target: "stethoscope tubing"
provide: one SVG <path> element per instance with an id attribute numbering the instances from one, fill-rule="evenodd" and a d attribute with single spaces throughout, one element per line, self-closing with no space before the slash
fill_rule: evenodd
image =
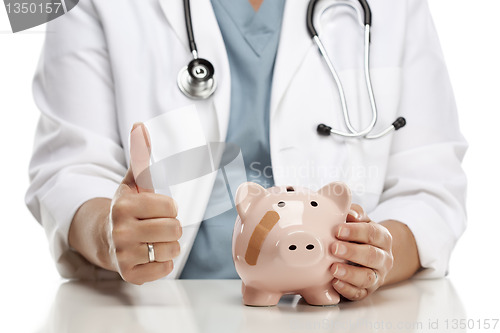
<path id="1" fill-rule="evenodd" d="M 338 74 L 319 36 L 315 35 L 313 39 L 326 63 L 334 79 L 338 89 L 345 123 L 350 133 L 343 132 L 338 130 L 332 129 L 330 133 L 353 138 L 367 136 L 373 129 L 377 121 L 378 115 L 369 69 L 370 47 L 369 48 L 370 38 L 370 26 L 366 24 L 365 29 L 364 64 L 364 69 L 365 81 L 367 89 L 368 90 L 372 113 L 372 118 L 369 125 L 361 131 L 356 130 L 351 123 L 344 89 Z"/>
<path id="2" fill-rule="evenodd" d="M 376 139 L 384 136 L 394 130 L 397 130 L 406 124 L 405 119 L 401 117 L 395 120 L 391 126 L 379 133 L 370 135 L 376 124 L 378 117 L 378 112 L 370 74 L 370 54 L 371 32 L 372 13 L 367 0 L 358 0 L 363 10 L 364 14 L 362 20 L 364 24 L 364 70 L 365 82 L 368 93 L 372 113 L 372 117 L 368 126 L 360 131 L 356 130 L 351 122 L 343 86 L 339 76 L 315 28 L 313 20 L 316 5 L 318 0 L 310 0 L 307 10 L 306 17 L 307 30 L 325 61 L 330 72 L 333 77 L 339 92 L 342 108 L 344 122 L 349 132 L 337 130 L 329 126 L 322 124 L 318 125 L 317 130 L 318 134 L 323 135 L 328 135 L 333 134 L 345 137 L 353 138 Z M 180 90 L 188 97 L 192 99 L 205 99 L 210 97 L 215 90 L 217 85 L 214 75 L 214 69 L 212 65 L 208 60 L 199 58 L 193 30 L 190 5 L 190 0 L 183 0 L 184 6 L 184 15 L 190 51 L 192 53 L 193 59 L 188 66 L 183 67 L 179 73 L 177 82 Z M 351 3 L 339 3 L 339 5 L 347 5 L 351 7 L 359 14 L 359 10 Z"/>
<path id="3" fill-rule="evenodd" d="M 309 34 L 317 46 L 329 70 L 333 77 L 339 92 L 344 122 L 349 132 L 338 130 L 324 124 L 320 124 L 317 129 L 317 132 L 322 135 L 328 135 L 333 134 L 350 138 L 378 139 L 393 131 L 405 126 L 406 122 L 404 118 L 400 117 L 390 126 L 381 132 L 376 134 L 369 134 L 373 131 L 378 119 L 378 112 L 370 72 L 370 55 L 371 33 L 371 27 L 372 15 L 371 10 L 366 0 L 358 0 L 364 12 L 363 20 L 364 26 L 364 72 L 366 88 L 368 93 L 372 117 L 368 126 L 360 131 L 356 130 L 352 124 L 350 118 L 344 89 L 339 76 L 315 28 L 313 20 L 316 5 L 318 0 L 311 0 L 307 8 L 306 23 Z M 351 3 L 338 3 L 338 5 L 346 5 L 353 8 L 356 12 L 358 9 Z"/>
<path id="4" fill-rule="evenodd" d="M 198 58 L 197 46 L 196 46 L 194 34 L 193 30 L 191 13 L 190 2 L 189 0 L 183 0 L 184 2 L 184 15 L 186 28 L 189 44 L 190 51 L 192 54 L 194 59 Z"/>
<path id="5" fill-rule="evenodd" d="M 306 22 L 307 28 L 311 38 L 314 38 L 314 36 L 319 36 L 315 28 L 313 20 L 316 5 L 318 0 L 311 0 L 308 5 L 306 16 Z M 372 20 L 372 14 L 370 6 L 366 0 L 358 0 L 360 4 L 363 9 L 364 15 L 363 19 L 364 21 L 364 26 L 368 25 L 371 26 Z M 353 5 L 348 5 L 351 6 Z"/>
<path id="6" fill-rule="evenodd" d="M 377 110 L 369 71 L 370 41 L 370 32 L 371 10 L 366 2 L 360 2 L 365 13 L 370 12 L 368 16 L 365 14 L 364 50 L 364 68 L 365 82 L 368 91 L 372 113 L 372 117 L 368 126 L 364 129 L 360 131 L 356 130 L 352 124 L 350 118 L 344 89 L 342 83 L 333 63 L 324 46 L 314 25 L 313 18 L 316 8 L 317 0 L 310 0 L 307 12 L 307 25 L 310 36 L 316 44 L 336 84 L 339 94 L 345 124 L 349 132 L 342 131 L 331 128 L 330 133 L 333 134 L 353 138 L 366 137 L 372 130 L 376 123 L 378 114 Z M 345 4 L 357 10 L 352 4 Z M 344 5 L 342 2 L 338 5 Z"/>

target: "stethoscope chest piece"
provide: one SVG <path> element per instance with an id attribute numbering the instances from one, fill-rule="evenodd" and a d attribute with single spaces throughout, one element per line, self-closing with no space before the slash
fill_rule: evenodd
<path id="1" fill-rule="evenodd" d="M 214 67 L 207 59 L 197 58 L 190 61 L 188 65 L 183 67 L 180 71 L 178 75 L 177 81 L 179 89 L 188 97 L 194 99 L 207 99 L 212 95 L 216 88 L 216 82 L 214 74 Z"/>

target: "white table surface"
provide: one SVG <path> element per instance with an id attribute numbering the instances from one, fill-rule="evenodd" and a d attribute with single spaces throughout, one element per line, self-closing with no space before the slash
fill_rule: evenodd
<path id="1" fill-rule="evenodd" d="M 466 332 L 500 332 L 500 328 L 480 326 L 476 323 L 500 317 L 499 257 L 500 251 L 500 225 L 497 212 L 490 210 L 498 207 L 498 190 L 500 186 L 498 150 L 498 125 L 500 121 L 498 87 L 500 49 L 498 41 L 498 14 L 500 4 L 498 0 L 456 1 L 429 0 L 441 40 L 458 104 L 463 132 L 471 145 L 463 163 L 469 179 L 468 202 L 469 227 L 452 255 L 449 279 L 429 281 L 412 281 L 378 291 L 363 302 L 342 304 L 331 308 L 315 308 L 285 298 L 276 308 L 256 309 L 240 305 L 239 281 L 163 281 L 138 287 L 116 282 L 110 283 L 88 284 L 62 281 L 55 270 L 43 232 L 26 209 L 23 200 L 28 183 L 27 171 L 38 114 L 31 95 L 31 83 L 45 36 L 42 25 L 25 33 L 11 34 L 6 12 L 0 9 L 0 59 L 0 107 L 3 125 L 0 135 L 2 156 L 12 157 L 9 163 L 1 163 L 2 187 L 0 194 L 0 209 L 2 216 L 0 239 L 0 332 L 198 332 L 278 331 L 289 332 L 396 332 L 405 330 L 380 326 L 383 321 L 395 325 L 399 322 L 422 323 L 422 328 L 415 327 L 414 332 L 459 332 L 465 330 L 457 329 L 446 330 L 446 320 L 472 320 L 474 326 Z M 429 320 L 434 324 L 437 318 L 439 326 L 428 327 Z M 348 326 L 349 320 L 362 324 Z"/>
<path id="2" fill-rule="evenodd" d="M 241 304 L 241 280 L 162 280 L 140 286 L 133 285 L 119 281 L 85 282 L 71 281 L 60 284 L 47 312 L 46 320 L 42 322 L 37 332 L 107 332 L 284 332 L 456 332 L 466 332 L 460 326 L 459 320 L 467 318 L 462 302 L 451 281 L 447 278 L 436 280 L 413 280 L 382 289 L 360 302 L 341 302 L 338 306 L 320 307 L 307 305 L 299 296 L 284 296 L 276 307 L 249 307 Z M 499 331 L 499 322 L 496 329 L 486 331 Z"/>

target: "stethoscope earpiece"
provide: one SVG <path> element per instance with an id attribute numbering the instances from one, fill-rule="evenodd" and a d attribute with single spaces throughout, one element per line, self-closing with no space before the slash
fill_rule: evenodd
<path id="1" fill-rule="evenodd" d="M 195 58 L 189 62 L 189 64 L 180 70 L 177 81 L 179 89 L 188 97 L 192 99 L 207 99 L 212 95 L 216 88 L 216 83 L 214 75 L 214 67 L 208 60 L 200 58 Z"/>
<path id="2" fill-rule="evenodd" d="M 391 125 L 383 131 L 375 135 L 366 135 L 360 138 L 369 139 L 377 139 L 382 137 L 393 131 L 396 131 L 402 128 L 406 125 L 406 119 L 403 117 L 398 117 Z M 324 136 L 329 136 L 332 134 L 339 134 L 329 126 L 322 123 L 318 125 L 316 129 L 318 134 Z M 352 137 L 356 137 L 356 134 L 352 134 L 351 133 Z M 344 137 L 345 135 L 340 134 Z"/>

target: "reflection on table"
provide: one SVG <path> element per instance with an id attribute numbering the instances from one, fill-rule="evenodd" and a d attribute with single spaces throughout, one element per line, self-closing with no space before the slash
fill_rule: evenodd
<path id="1" fill-rule="evenodd" d="M 466 318 L 462 304 L 450 281 L 446 279 L 422 281 L 414 280 L 381 289 L 361 302 L 343 302 L 336 306 L 320 307 L 307 305 L 299 296 L 284 296 L 278 306 L 261 308 L 244 306 L 241 302 L 241 280 L 162 280 L 140 286 L 136 286 L 120 281 L 86 282 L 68 282 L 61 285 L 45 325 L 39 332 L 105 333 L 118 332 L 232 332 L 414 332 L 446 332 L 445 321 L 454 318 Z M 462 332 L 456 329 L 452 332 Z"/>

